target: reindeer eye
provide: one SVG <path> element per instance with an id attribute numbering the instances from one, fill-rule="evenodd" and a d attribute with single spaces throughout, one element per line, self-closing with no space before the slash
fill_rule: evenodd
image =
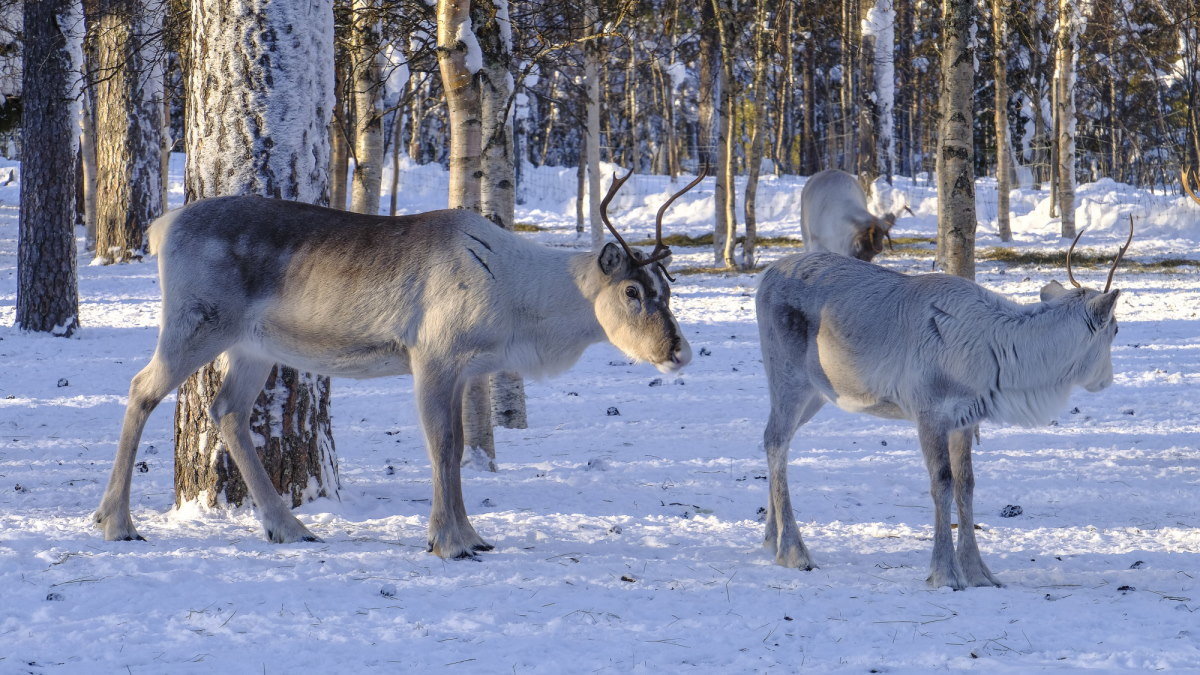
<path id="1" fill-rule="evenodd" d="M 630 285 L 625 288 L 625 295 L 630 298 L 637 299 L 639 295 L 638 287 Z"/>

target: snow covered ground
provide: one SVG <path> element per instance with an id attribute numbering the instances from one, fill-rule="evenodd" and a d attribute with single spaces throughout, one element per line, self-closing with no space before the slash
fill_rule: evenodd
<path id="1" fill-rule="evenodd" d="M 496 431 L 500 473 L 465 472 L 465 495 L 476 529 L 498 547 L 479 561 L 441 561 L 423 550 L 431 481 L 406 378 L 334 382 L 334 427 L 342 475 L 342 501 L 319 500 L 298 510 L 324 544 L 267 544 L 251 511 L 172 510 L 171 398 L 148 425 L 133 486 L 134 516 L 149 542 L 104 542 L 88 521 L 108 476 L 129 379 L 148 359 L 157 331 L 158 296 L 153 263 L 80 267 L 83 330 L 73 340 L 23 334 L 12 328 L 16 288 L 17 184 L 0 187 L 0 673 L 396 672 L 789 671 L 805 668 L 866 672 L 1200 669 L 1200 268 L 1118 272 L 1121 329 L 1113 348 L 1115 384 L 1100 394 L 1077 393 L 1055 426 L 1031 430 L 986 425 L 976 457 L 976 509 L 984 558 L 1006 587 L 953 592 L 924 585 L 932 542 L 928 482 L 911 425 L 825 409 L 796 435 L 790 468 L 793 497 L 804 537 L 821 567 L 809 573 L 777 567 L 760 547 L 767 482 L 760 442 L 767 404 L 754 321 L 752 276 L 682 275 L 673 304 L 698 356 L 682 377 L 665 377 L 604 345 L 594 347 L 564 376 L 528 385 L 530 429 Z M 1199 259 L 1200 209 L 1175 198 L 1104 182 L 1081 187 L 1081 224 L 1094 224 L 1082 246 L 1114 250 L 1129 212 L 1143 224 L 1129 257 L 1142 262 L 1168 255 Z M 573 206 L 553 185 L 574 186 L 572 173 L 542 170 L 529 180 L 535 194 L 517 219 L 550 228 L 533 236 L 554 244 L 573 244 Z M 1063 270 L 983 262 L 978 281 L 1024 302 Z M 1013 193 L 1018 248 L 1062 249 L 1037 192 Z M 764 233 L 798 235 L 799 178 L 767 180 Z M 645 178 L 614 212 L 614 220 L 644 234 L 668 185 L 665 178 Z M 898 181 L 917 216 L 900 219 L 899 236 L 933 235 L 932 189 Z M 437 171 L 413 168 L 403 180 L 408 211 L 437 207 Z M 673 230 L 700 234 L 711 185 L 699 188 L 668 221 Z M 929 269 L 928 256 L 881 255 L 882 265 L 914 274 Z M 981 244 L 994 244 L 986 210 L 995 189 L 980 181 Z M 706 250 L 678 250 L 675 266 L 709 264 Z M 1084 284 L 1103 285 L 1103 268 L 1077 272 Z M 1007 504 L 1024 508 L 1020 517 L 999 517 Z M 764 249 L 767 260 L 793 251 Z"/>

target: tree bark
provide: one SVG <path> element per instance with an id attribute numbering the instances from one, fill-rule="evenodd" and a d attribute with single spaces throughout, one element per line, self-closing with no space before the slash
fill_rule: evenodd
<path id="1" fill-rule="evenodd" d="M 80 43 L 83 30 L 82 14 L 77 0 L 42 0 L 23 3 L 24 20 L 22 154 L 18 235 L 18 276 L 16 324 L 21 330 L 44 332 L 66 337 L 79 328 L 75 233 L 79 103 L 78 96 Z"/>
<path id="2" fill-rule="evenodd" d="M 145 233 L 150 223 L 163 212 L 162 137 L 162 109 L 163 87 L 158 38 L 163 26 L 161 7 L 136 0 L 99 0 L 97 14 L 92 26 L 97 63 L 94 69 L 96 104 L 96 258 L 107 264 L 127 262 L 142 257 L 145 249 Z"/>
<path id="3" fill-rule="evenodd" d="M 479 48 L 472 29 L 470 0 L 437 0 L 437 35 L 439 68 L 445 93 L 450 129 L 449 207 L 481 212 L 481 166 L 483 146 L 483 130 L 479 70 L 482 65 L 482 54 L 470 52 Z M 495 450 L 490 411 L 490 396 L 487 377 L 471 380 L 464 394 L 463 421 L 467 461 L 485 461 L 489 468 L 494 467 Z"/>
<path id="4" fill-rule="evenodd" d="M 733 26 L 732 8 L 722 0 L 712 0 L 718 33 L 720 52 L 720 64 L 718 86 L 720 94 L 720 111 L 718 138 L 717 173 L 715 183 L 715 198 L 716 214 L 714 234 L 714 260 L 728 269 L 736 268 L 735 250 L 737 225 L 736 214 L 736 192 L 734 167 L 736 148 L 736 129 L 735 96 L 733 69 L 734 65 Z"/>
<path id="5" fill-rule="evenodd" d="M 974 66 L 969 34 L 975 17 L 973 0 L 943 0 L 943 31 L 939 106 L 940 118 L 938 140 L 938 264 L 943 271 L 970 279 L 974 278 L 974 252 L 976 221 L 973 173 L 973 119 L 972 106 Z"/>
<path id="6" fill-rule="evenodd" d="M 1074 97 L 1075 81 L 1075 51 L 1078 32 L 1077 11 L 1074 0 L 1060 0 L 1057 37 L 1056 80 L 1057 98 L 1056 102 L 1058 162 L 1058 199 L 1061 218 L 1061 237 L 1072 239 L 1075 235 L 1075 129 L 1076 125 Z"/>
<path id="7" fill-rule="evenodd" d="M 301 5 L 279 5 L 269 0 L 247 0 L 234 9 L 219 0 L 192 0 L 190 54 L 186 77 L 187 101 L 185 193 L 188 202 L 219 195 L 249 194 L 326 205 L 329 197 L 329 130 L 333 93 L 333 0 L 317 0 Z M 269 375 L 251 418 L 252 435 L 265 440 L 257 450 L 278 491 L 294 506 L 318 497 L 337 496 L 339 481 L 330 424 L 328 379 L 278 366 Z M 224 358 L 204 367 L 180 387 L 175 417 L 175 504 L 201 499 L 209 506 L 244 504 L 248 491 L 207 413 L 221 382 Z"/>
<path id="8" fill-rule="evenodd" d="M 1012 238 L 1010 223 L 1010 205 L 1009 200 L 1011 171 L 1008 148 L 1008 119 L 1007 110 L 1009 94 L 1007 83 L 1007 15 L 1008 7 L 1005 0 L 992 0 L 993 36 L 993 70 L 995 85 L 995 124 L 997 200 L 997 228 L 999 237 L 1002 242 L 1009 242 Z"/>
<path id="9" fill-rule="evenodd" d="M 754 99 L 749 111 L 753 118 L 749 121 L 751 134 L 744 205 L 745 229 L 746 233 L 743 248 L 743 269 L 752 270 L 755 264 L 755 249 L 757 229 L 756 206 L 757 190 L 763 155 L 766 97 L 765 82 L 768 65 L 767 50 L 767 0 L 757 0 L 755 10 L 754 39 L 754 65 L 752 87 Z"/>
<path id="10" fill-rule="evenodd" d="M 335 46 L 334 83 L 334 105 L 330 125 L 330 206 L 340 210 L 347 209 L 349 159 L 351 154 L 349 137 L 351 120 L 351 102 L 346 99 L 346 81 L 349 56 L 344 49 Z"/>
<path id="11" fill-rule="evenodd" d="M 483 215 L 503 229 L 511 230 L 514 226 L 516 189 L 512 115 L 510 105 L 514 95 L 514 81 L 512 76 L 511 29 L 507 0 L 494 0 L 489 3 L 481 3 L 476 22 L 483 59 L 482 77 L 480 82 L 483 147 L 482 153 L 481 205 Z M 524 387 L 522 377 L 516 372 L 497 372 L 490 377 L 492 419 L 496 425 L 508 428 L 522 429 L 527 427 Z M 490 468 L 495 471 L 494 460 Z"/>
<path id="12" fill-rule="evenodd" d="M 354 0 L 351 29 L 353 56 L 352 81 L 355 116 L 354 152 L 355 162 L 351 194 L 351 211 L 374 215 L 379 214 L 382 175 L 384 159 L 383 122 L 384 118 L 381 19 L 380 0 Z"/>
<path id="13" fill-rule="evenodd" d="M 586 85 L 586 145 L 589 219 L 593 251 L 599 251 L 604 244 L 605 236 L 605 229 L 600 216 L 601 186 L 600 163 L 600 108 L 601 102 L 600 71 L 601 49 L 600 40 L 590 40 L 584 47 L 584 77 Z M 600 29 L 597 5 L 588 3 L 585 13 L 585 22 L 593 32 Z"/>

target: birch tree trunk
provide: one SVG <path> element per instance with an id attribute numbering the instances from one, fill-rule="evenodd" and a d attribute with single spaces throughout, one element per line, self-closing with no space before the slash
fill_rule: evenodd
<path id="1" fill-rule="evenodd" d="M 754 70 L 752 86 L 754 100 L 750 110 L 753 119 L 749 120 L 751 133 L 744 207 L 745 229 L 746 233 L 743 248 L 743 269 L 752 270 L 755 264 L 756 224 L 756 197 L 764 147 L 764 137 L 766 94 L 765 88 L 766 72 L 768 67 L 767 48 L 767 0 L 757 0 L 755 10 L 754 41 Z"/>
<path id="2" fill-rule="evenodd" d="M 347 209 L 349 159 L 350 155 L 350 142 L 348 136 L 350 131 L 352 102 L 346 99 L 346 82 L 349 56 L 344 49 L 335 46 L 334 83 L 334 105 L 330 125 L 330 206 L 340 210 Z"/>
<path id="3" fill-rule="evenodd" d="M 601 56 L 599 40 L 592 40 L 584 45 L 584 76 L 587 94 L 586 107 L 586 142 L 589 218 L 593 251 L 599 251 L 603 245 L 605 237 L 605 230 L 600 215 L 601 187 L 600 164 L 600 64 Z M 585 13 L 585 22 L 594 32 L 599 30 L 598 7 L 593 3 L 588 3 Z"/>
<path id="4" fill-rule="evenodd" d="M 1007 80 L 1007 6 L 1004 0 L 992 0 L 994 77 L 995 95 L 995 114 L 994 118 L 997 160 L 996 169 L 997 191 L 997 223 L 998 235 L 1002 242 L 1009 242 L 1012 238 L 1010 223 L 1010 186 L 1011 173 L 1008 135 L 1009 131 L 1007 110 L 1009 95 Z"/>
<path id="5" fill-rule="evenodd" d="M 78 92 L 83 22 L 78 0 L 37 0 L 23 3 L 24 46 L 22 80 L 23 104 L 22 133 L 23 137 L 18 234 L 18 276 L 15 323 L 20 330 L 46 332 L 67 338 L 79 328 L 75 232 L 79 102 Z"/>
<path id="6" fill-rule="evenodd" d="M 943 271 L 970 279 L 974 279 L 974 250 L 976 222 L 973 165 L 972 103 L 974 68 L 970 32 L 974 19 L 974 0 L 943 0 L 943 25 L 937 166 L 938 194 L 938 264 Z"/>
<path id="7" fill-rule="evenodd" d="M 80 179 L 83 183 L 81 187 L 83 192 L 84 218 L 87 233 L 86 238 L 86 249 L 94 252 L 97 232 L 96 222 L 97 200 L 97 172 L 95 102 L 95 87 L 85 86 L 82 99 L 80 150 L 82 169 Z"/>
<path id="8" fill-rule="evenodd" d="M 482 55 L 472 27 L 470 0 L 437 0 L 437 28 L 438 62 L 446 99 L 450 130 L 449 181 L 448 207 L 481 212 L 481 170 L 483 134 L 479 72 L 482 66 Z M 488 378 L 481 377 L 471 380 L 465 391 L 462 418 L 464 430 L 465 462 L 494 468 L 495 453 L 491 417 Z"/>
<path id="9" fill-rule="evenodd" d="M 105 264 L 122 263 L 141 258 L 145 249 L 145 233 L 150 223 L 163 212 L 162 135 L 163 74 L 158 52 L 161 46 L 158 36 L 163 28 L 162 6 L 138 0 L 101 0 L 91 29 L 97 62 L 95 66 L 96 158 L 96 257 Z"/>
<path id="10" fill-rule="evenodd" d="M 719 70 L 720 66 L 719 39 L 716 23 L 716 18 L 713 4 L 707 0 L 700 0 L 699 52 L 698 57 L 698 116 L 697 151 L 698 161 L 701 166 L 715 167 L 716 143 L 716 129 L 719 124 Z"/>
<path id="11" fill-rule="evenodd" d="M 718 146 L 715 197 L 716 214 L 714 236 L 714 256 L 717 263 L 722 264 L 728 269 L 736 268 L 735 252 L 737 223 L 734 162 L 736 149 L 735 129 L 736 131 L 735 96 L 733 77 L 734 60 L 732 10 L 725 0 L 712 0 L 720 47 L 720 64 L 718 86 L 720 94 L 720 117 L 718 127 Z"/>
<path id="12" fill-rule="evenodd" d="M 187 101 L 185 191 L 188 202 L 213 196 L 247 194 L 326 205 L 329 197 L 329 130 L 333 92 L 333 0 L 314 0 L 301 4 L 278 4 L 269 0 L 247 0 L 234 8 L 220 0 L 192 0 L 189 64 L 186 74 Z M 318 497 L 337 497 L 339 482 L 329 414 L 329 379 L 276 365 L 255 405 L 251 421 L 252 434 L 265 442 L 256 448 L 277 490 L 294 506 Z M 210 507 L 244 504 L 249 493 L 208 414 L 224 373 L 210 363 L 180 386 L 175 416 L 175 504 L 201 499 Z"/>
<path id="13" fill-rule="evenodd" d="M 869 196 L 872 192 L 875 180 L 881 174 L 878 167 L 879 161 L 876 153 L 879 115 L 879 98 L 874 83 L 876 79 L 876 36 L 870 14 L 875 8 L 877 0 L 861 0 L 859 10 L 863 19 L 860 23 L 860 52 L 855 62 L 859 76 L 854 79 L 863 84 L 857 90 L 858 113 L 856 166 L 855 172 L 863 189 Z"/>
<path id="14" fill-rule="evenodd" d="M 1075 235 L 1075 131 L 1076 125 L 1074 97 L 1075 81 L 1075 53 L 1078 25 L 1074 0 L 1060 0 L 1057 31 L 1056 82 L 1057 97 L 1056 101 L 1058 162 L 1058 200 L 1061 217 L 1061 237 L 1072 239 Z"/>
<path id="15" fill-rule="evenodd" d="M 384 94 L 382 61 L 384 57 L 382 44 L 380 0 L 353 0 L 351 35 L 352 51 L 352 81 L 355 116 L 354 152 L 355 166 L 351 190 L 351 211 L 374 215 L 379 214 L 382 173 L 385 154 L 383 140 Z"/>
<path id="16" fill-rule="evenodd" d="M 494 0 L 480 4 L 478 35 L 482 53 L 481 105 L 483 145 L 482 152 L 481 204 L 483 215 L 503 229 L 511 230 L 514 224 L 516 187 L 512 116 L 510 104 L 514 94 L 514 81 L 512 75 L 512 33 L 507 0 Z M 522 429 L 527 427 L 524 387 L 521 375 L 513 372 L 498 372 L 490 377 L 492 419 L 497 426 Z M 488 466 L 493 472 L 496 468 L 494 461 Z"/>
<path id="17" fill-rule="evenodd" d="M 871 64 L 871 76 L 864 75 L 864 81 L 870 82 L 873 94 L 869 109 L 872 114 L 872 125 L 874 133 L 874 146 L 871 152 L 875 164 L 872 179 L 882 176 L 891 185 L 895 162 L 894 105 L 895 101 L 894 30 L 896 14 L 892 0 L 873 0 L 873 5 L 868 9 L 862 24 L 865 31 L 869 30 L 871 34 L 871 45 L 867 57 Z M 864 39 L 864 51 L 868 41 Z"/>

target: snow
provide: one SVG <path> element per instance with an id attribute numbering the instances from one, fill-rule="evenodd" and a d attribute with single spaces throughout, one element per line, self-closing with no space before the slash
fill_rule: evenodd
<path id="1" fill-rule="evenodd" d="M 134 476 L 133 515 L 148 542 L 105 542 L 89 524 L 111 466 L 129 379 L 149 358 L 158 330 L 156 262 L 80 268 L 81 329 L 73 339 L 52 338 L 14 330 L 17 182 L 0 188 L 0 624 L 0 672 L 421 672 L 450 667 L 463 672 L 747 672 L 773 669 L 866 672 L 1200 669 L 1200 431 L 1199 269 L 1119 272 L 1121 330 L 1113 346 L 1114 386 L 1095 395 L 1077 391 L 1055 426 L 1030 429 L 985 425 L 976 458 L 976 510 L 984 559 L 1007 586 L 954 592 L 925 586 L 932 536 L 928 483 L 912 425 L 825 409 L 797 433 L 788 469 L 802 534 L 821 567 L 809 573 L 775 566 L 761 547 L 766 485 L 760 438 L 766 415 L 765 383 L 758 354 L 751 275 L 682 275 L 673 289 L 673 306 L 698 356 L 682 376 L 665 377 L 600 344 L 562 377 L 527 383 L 530 429 L 496 429 L 499 473 L 464 472 L 465 501 L 478 531 L 498 547 L 479 562 L 443 561 L 424 552 L 431 479 L 407 378 L 333 382 L 333 412 L 342 483 L 341 501 L 322 499 L 298 509 L 299 516 L 326 544 L 267 544 L 251 509 L 172 508 L 171 397 L 149 420 Z M 1113 251 L 1127 212 L 1138 216 L 1139 232 L 1128 257 L 1143 263 L 1164 254 L 1197 259 L 1200 209 L 1180 199 L 1106 181 L 1080 186 L 1079 225 L 1092 225 L 1080 246 Z M 518 220 L 548 228 L 532 236 L 550 245 L 587 247 L 573 235 L 573 169 L 532 169 Z M 635 176 L 612 206 L 613 223 L 639 237 L 652 227 L 654 209 L 688 178 Z M 1062 250 L 1056 223 L 1045 217 L 1046 193 L 1013 191 L 1015 249 Z M 1059 268 L 979 262 L 979 282 L 1022 301 L 1033 301 L 1042 283 L 1065 276 Z M 764 234 L 799 236 L 795 208 L 803 178 L 763 177 Z M 444 171 L 406 164 L 401 182 L 406 205 L 415 211 L 445 205 Z M 917 215 L 900 217 L 896 236 L 933 236 L 934 187 L 902 178 L 896 184 Z M 699 234 L 710 226 L 711 180 L 671 211 L 669 231 Z M 980 180 L 981 245 L 994 246 L 994 182 Z M 926 272 L 931 257 L 896 252 L 876 259 L 891 269 Z M 707 249 L 677 249 L 673 267 L 711 263 Z M 1082 268 L 1075 273 L 1086 285 L 1103 285 L 1106 269 Z M 181 200 L 181 157 L 176 156 L 170 185 L 173 202 Z M 769 247 L 758 251 L 768 261 L 791 251 Z M 1006 505 L 1022 506 L 1022 516 L 999 517 Z"/>
<path id="2" fill-rule="evenodd" d="M 458 24 L 455 35 L 456 42 L 461 42 L 466 50 L 465 59 L 465 67 L 469 73 L 475 74 L 482 68 L 483 62 L 482 50 L 474 33 L 471 19 L 468 15 Z"/>

